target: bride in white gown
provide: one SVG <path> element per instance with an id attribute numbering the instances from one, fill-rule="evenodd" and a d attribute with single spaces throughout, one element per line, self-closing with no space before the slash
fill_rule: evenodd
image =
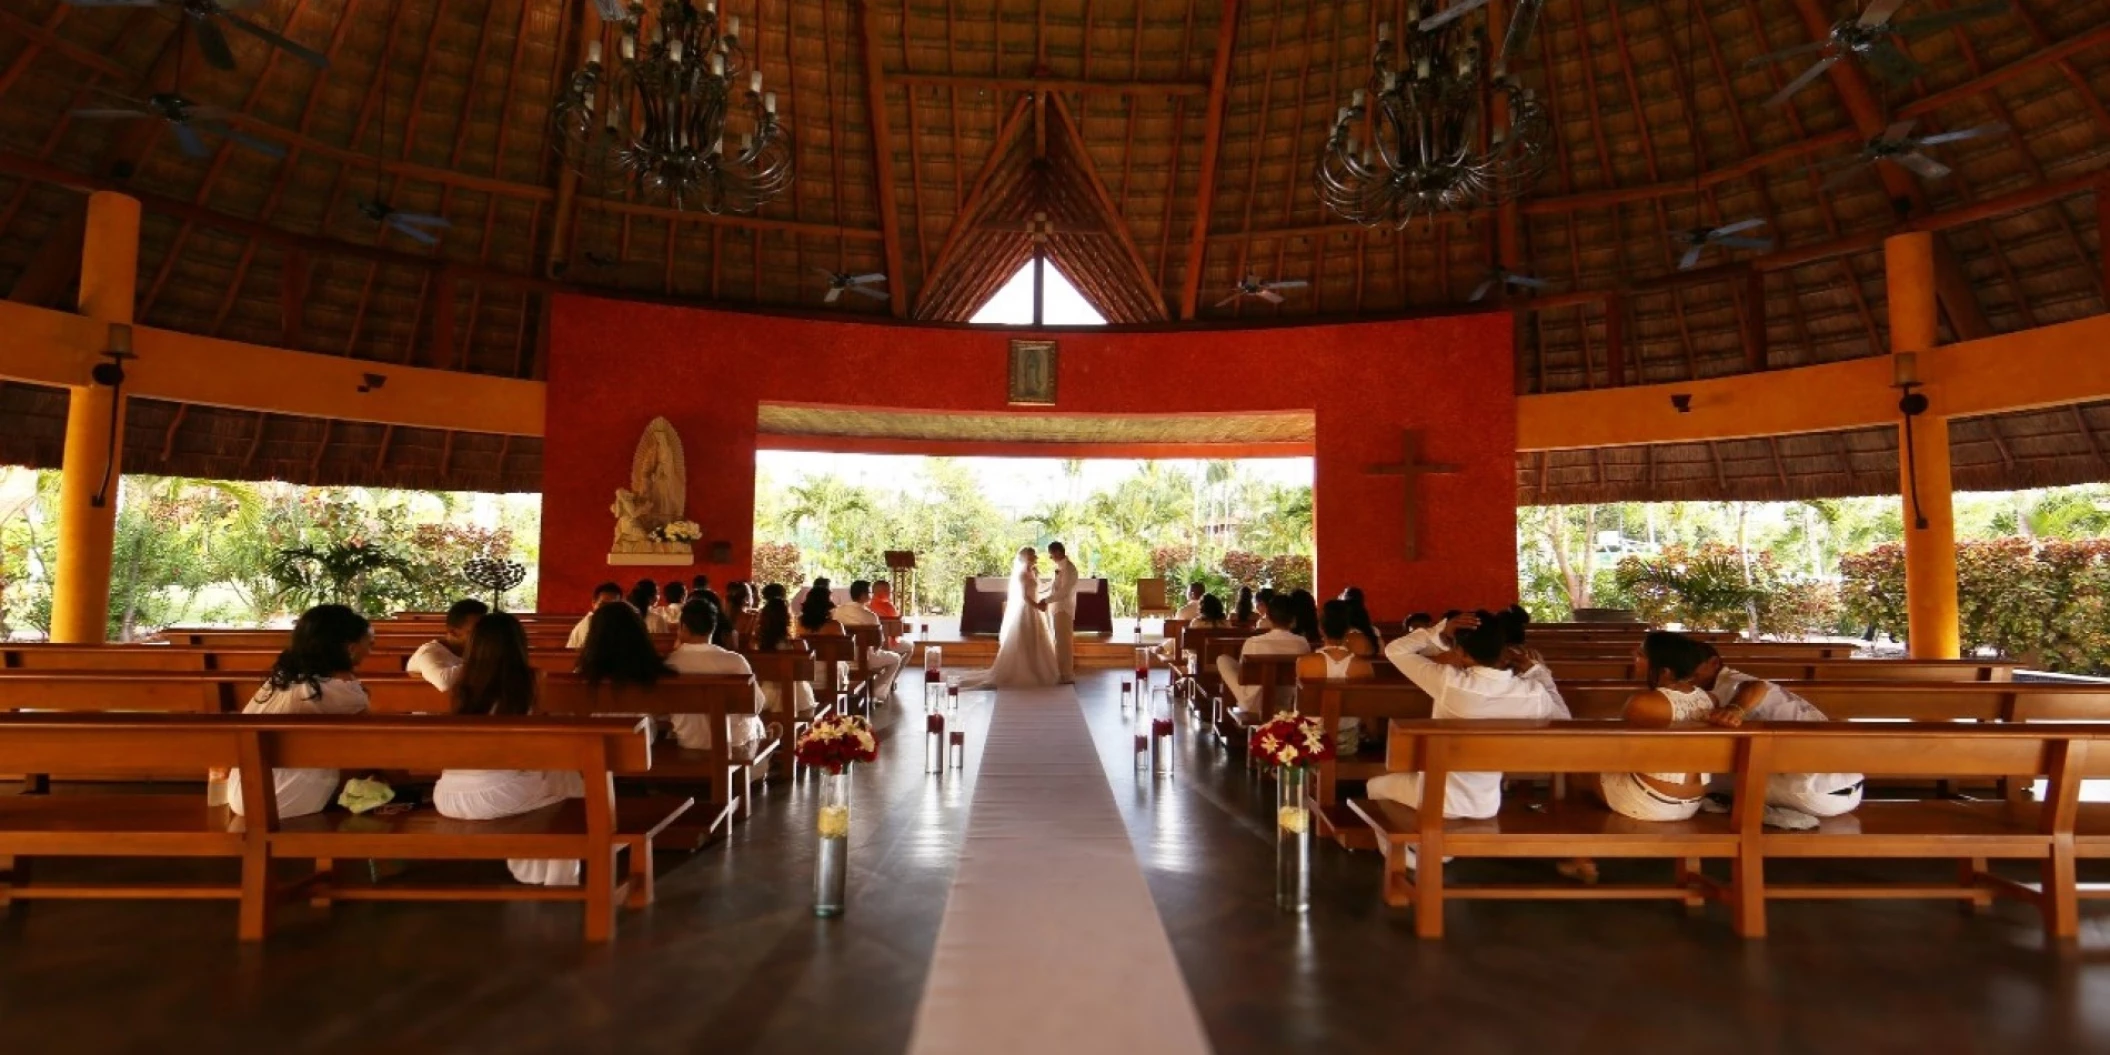
<path id="1" fill-rule="evenodd" d="M 1004 621 L 999 636 L 999 647 L 994 664 L 989 670 L 965 676 L 958 683 L 962 689 L 1054 686 L 1060 677 L 1050 626 L 1041 602 L 1035 550 L 1027 546 L 1019 550 L 1011 575 Z"/>

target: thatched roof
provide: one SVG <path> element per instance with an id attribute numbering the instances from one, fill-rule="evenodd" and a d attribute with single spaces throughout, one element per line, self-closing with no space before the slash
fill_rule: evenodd
<path id="1" fill-rule="evenodd" d="M 331 57 L 324 75 L 237 33 L 235 74 L 184 61 L 183 92 L 236 112 L 235 126 L 290 149 L 283 161 L 231 146 L 194 161 L 151 123 L 68 119 L 69 108 L 171 86 L 179 38 L 171 9 L 76 9 L 56 0 L 14 0 L 0 10 L 0 283 L 17 300 L 60 305 L 70 297 L 84 186 L 123 187 L 146 202 L 139 312 L 145 324 L 332 354 L 524 377 L 539 375 L 546 299 L 568 285 L 727 305 L 821 311 L 822 269 L 887 272 L 907 317 L 961 319 L 1026 255 L 1036 214 L 1046 214 L 1053 261 L 1116 322 L 1176 319 L 1192 281 L 1203 318 L 1275 320 L 1423 312 L 1461 304 L 1494 259 L 1492 217 L 1372 232 L 1327 215 L 1310 190 L 1310 168 L 1334 109 L 1365 77 L 1375 22 L 1404 20 L 1398 3 L 1174 0 L 729 0 L 799 147 L 796 187 L 753 218 L 715 218 L 584 196 L 563 216 L 547 104 L 577 45 L 581 0 L 265 0 L 247 15 Z M 1879 239 L 1906 218 L 1935 228 L 1972 301 L 1946 303 L 1948 338 L 2022 329 L 2106 310 L 2104 272 L 2090 187 L 2110 134 L 2102 92 L 2110 29 L 2100 5 L 2018 0 L 2013 11 L 1915 39 L 1920 79 L 1876 92 L 1873 105 L 1931 131 L 2004 121 L 2016 132 L 1936 148 L 1957 174 L 1898 195 L 1871 174 L 1827 192 L 1808 168 L 1859 148 L 1850 90 L 1823 78 L 1779 109 L 1762 103 L 1798 66 L 1744 67 L 1754 56 L 1811 38 L 1803 7 L 1836 17 L 1851 5 L 1810 0 L 1549 0 L 1523 79 L 1550 98 L 1559 130 L 1556 164 L 1521 208 L 1521 259 L 1503 262 L 1555 284 L 1543 307 L 1520 314 L 1520 392 L 1606 385 L 1606 306 L 1619 306 L 1631 380 L 1680 380 L 1749 370 L 1750 334 L 1764 332 L 1769 368 L 1880 354 L 1887 339 Z M 533 488 L 537 444 L 294 419 L 146 404 L 134 413 L 128 468 L 233 476 Z M 1520 498 L 1739 497 L 1891 490 L 1895 444 L 1876 433 L 1564 454 L 1520 459 Z M 2003 487 L 2110 477 L 2100 407 L 1958 424 L 1958 482 Z M 1758 259 L 1766 310 L 1753 318 L 1745 254 L 1714 252 L 1696 277 L 1677 276 L 1668 230 L 1763 216 L 1776 250 Z M 63 400 L 7 384 L 0 458 L 55 465 Z M 436 251 L 383 232 L 354 208 L 377 189 L 396 208 L 441 213 L 454 222 Z M 1312 282 L 1282 304 L 1213 307 L 1245 273 Z M 1205 173 L 1211 81 L 1225 9 L 1234 8 L 1220 145 Z M 849 296 L 830 311 L 888 313 L 893 302 Z M 450 282 L 455 338 L 433 322 Z M 1197 269 L 1189 262 L 1205 197 L 1207 226 Z M 1909 13 L 1945 9 L 1952 0 L 1913 0 Z"/>

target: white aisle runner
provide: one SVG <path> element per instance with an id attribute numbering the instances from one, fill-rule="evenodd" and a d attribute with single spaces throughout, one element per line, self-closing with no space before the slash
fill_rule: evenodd
<path id="1" fill-rule="evenodd" d="M 1139 865 L 1073 688 L 999 691 L 973 793 L 972 810 L 910 1047 L 915 1055 L 1077 1053 L 1207 1053 L 1210 1049 Z"/>

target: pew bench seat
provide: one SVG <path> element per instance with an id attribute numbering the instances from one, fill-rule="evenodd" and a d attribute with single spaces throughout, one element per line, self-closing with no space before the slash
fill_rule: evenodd
<path id="1" fill-rule="evenodd" d="M 574 799 L 511 817 L 480 820 L 449 819 L 428 806 L 394 813 L 355 814 L 333 811 L 284 820 L 267 837 L 273 857 L 312 859 L 320 863 L 316 876 L 303 889 L 316 902 L 348 900 L 585 900 L 584 887 L 535 887 L 508 880 L 494 884 L 433 886 L 404 883 L 357 884 L 340 881 L 332 864 L 337 859 L 478 860 L 572 857 L 587 828 L 585 799 Z M 615 803 L 614 844 L 628 852 L 628 876 L 615 887 L 614 896 L 633 909 L 651 905 L 653 843 L 696 805 L 692 797 L 660 796 L 618 798 Z"/>
<path id="2" fill-rule="evenodd" d="M 30 874 L 30 857 L 207 858 L 239 859 L 244 855 L 245 835 L 242 820 L 224 807 L 207 806 L 202 793 L 188 789 L 184 794 L 37 794 L 0 796 L 0 907 L 13 900 L 114 898 L 239 899 L 242 892 L 239 882 L 124 883 L 62 883 L 33 881 Z"/>

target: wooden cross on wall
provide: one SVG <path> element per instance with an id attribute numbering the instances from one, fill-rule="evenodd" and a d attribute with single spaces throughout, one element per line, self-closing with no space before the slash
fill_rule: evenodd
<path id="1" fill-rule="evenodd" d="M 1419 478 L 1425 474 L 1452 474 L 1462 471 L 1459 465 L 1421 462 L 1421 434 L 1414 430 L 1403 430 L 1402 435 L 1402 458 L 1398 464 L 1371 466 L 1365 472 L 1371 475 L 1396 475 L 1402 477 L 1404 497 L 1402 528 L 1405 559 L 1412 561 L 1420 559 L 1418 542 Z"/>

